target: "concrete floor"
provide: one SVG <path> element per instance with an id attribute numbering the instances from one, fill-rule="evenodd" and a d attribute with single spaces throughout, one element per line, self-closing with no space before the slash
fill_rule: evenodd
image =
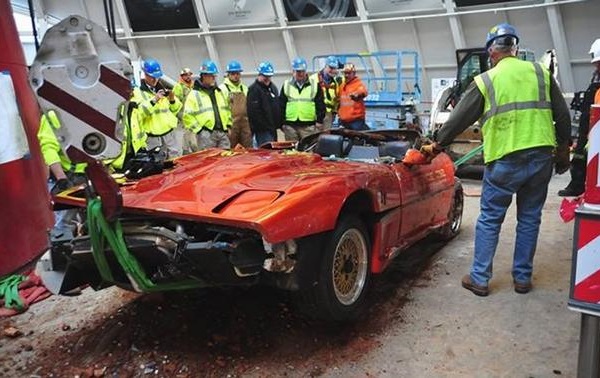
<path id="1" fill-rule="evenodd" d="M 413 285 L 410 294 L 411 301 L 403 307 L 404 322 L 390 326 L 381 339 L 382 347 L 365 356 L 361 364 L 361 370 L 383 377 L 572 377 L 576 377 L 580 314 L 567 309 L 570 281 L 573 223 L 564 224 L 557 213 L 562 199 L 555 194 L 569 182 L 569 174 L 553 177 L 544 211 L 540 237 L 534 264 L 534 290 L 524 296 L 513 292 L 511 272 L 516 216 L 514 202 L 509 211 L 503 227 L 494 264 L 494 276 L 490 283 L 491 294 L 487 297 L 478 297 L 461 287 L 460 278 L 468 272 L 472 259 L 475 221 L 478 215 L 479 196 L 465 196 L 464 220 L 461 234 L 434 256 L 430 273 L 432 282 L 420 285 L 418 281 Z M 464 180 L 466 193 L 479 194 L 480 181 Z M 336 376 L 355 376 L 350 369 L 341 368 Z"/>
<path id="2" fill-rule="evenodd" d="M 470 268 L 473 250 L 474 226 L 479 210 L 479 181 L 463 181 L 466 193 L 464 219 L 461 235 L 434 253 L 423 270 L 391 269 L 374 284 L 374 301 L 366 319 L 339 331 L 331 330 L 325 325 L 312 325 L 290 315 L 285 306 L 267 292 L 259 302 L 243 293 L 220 299 L 219 293 L 207 297 L 207 303 L 166 301 L 158 306 L 141 302 L 142 297 L 113 288 L 95 293 L 87 288 L 79 298 L 54 297 L 35 305 L 22 315 L 0 321 L 0 328 L 13 325 L 26 335 L 13 341 L 0 335 L 0 376 L 49 376 L 49 366 L 55 360 L 59 376 L 68 376 L 66 366 L 77 366 L 81 368 L 106 366 L 107 351 L 70 352 L 86 340 L 94 341 L 117 322 L 139 332 L 128 339 L 128 344 L 108 350 L 123 358 L 118 368 L 128 367 L 135 378 L 145 376 L 143 365 L 157 351 L 174 359 L 175 352 L 161 343 L 144 349 L 140 336 L 168 326 L 171 321 L 182 322 L 181 316 L 193 319 L 189 329 L 196 323 L 210 327 L 233 313 L 230 323 L 235 325 L 240 314 L 251 313 L 268 321 L 272 331 L 264 334 L 262 342 L 225 349 L 225 357 L 215 356 L 210 346 L 200 352 L 192 348 L 185 354 L 187 346 L 212 344 L 214 334 L 228 331 L 186 332 L 176 340 L 186 347 L 178 349 L 181 361 L 189 366 L 200 359 L 209 370 L 191 370 L 187 376 L 238 377 L 491 377 L 576 377 L 580 314 L 567 309 L 571 263 L 573 223 L 564 224 L 557 213 L 561 199 L 555 193 L 568 182 L 568 175 L 553 177 L 544 211 L 541 233 L 534 265 L 534 290 L 526 295 L 515 294 L 512 287 L 511 270 L 516 210 L 511 207 L 504 226 L 496 256 L 490 297 L 478 297 L 461 287 L 460 279 Z M 254 337 L 258 322 L 247 322 L 247 327 L 236 328 L 232 334 L 242 333 L 243 339 Z M 430 254 L 426 243 L 415 251 Z M 146 325 L 145 318 L 157 318 L 157 324 Z M 234 335 L 230 335 L 224 345 L 231 344 Z M 244 353 L 254 348 L 257 353 Z"/>

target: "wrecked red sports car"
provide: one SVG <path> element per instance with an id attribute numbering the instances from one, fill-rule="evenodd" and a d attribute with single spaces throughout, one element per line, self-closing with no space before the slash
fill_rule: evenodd
<path id="1" fill-rule="evenodd" d="M 216 286 L 268 284 L 294 292 L 300 308 L 313 316 L 331 320 L 347 320 L 356 316 L 363 305 L 372 274 L 381 273 L 400 252 L 433 232 L 448 240 L 459 232 L 462 217 L 463 197 L 461 183 L 455 178 L 453 162 L 442 152 L 428 164 L 411 166 L 401 162 L 408 149 L 420 143 L 420 134 L 409 130 L 384 130 L 363 132 L 335 129 L 327 133 L 316 134 L 303 139 L 294 150 L 290 143 L 274 143 L 266 148 L 245 150 L 210 149 L 176 159 L 172 168 L 136 181 L 117 185 L 99 165 L 89 166 L 89 188 L 72 189 L 61 194 L 55 201 L 63 205 L 87 206 L 87 222 L 81 235 L 69 240 L 55 240 L 50 261 L 44 263 L 46 277 L 60 277 L 60 293 L 88 283 L 97 289 L 111 285 L 142 292 Z"/>

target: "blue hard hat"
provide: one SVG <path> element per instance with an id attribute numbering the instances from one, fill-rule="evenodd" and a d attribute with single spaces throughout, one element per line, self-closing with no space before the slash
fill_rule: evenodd
<path id="1" fill-rule="evenodd" d="M 486 38 L 486 48 L 489 48 L 494 41 L 496 44 L 509 46 L 518 44 L 519 38 L 517 31 L 515 27 L 507 23 L 501 23 L 491 28 L 488 32 Z"/>
<path id="2" fill-rule="evenodd" d="M 162 73 L 161 67 L 158 61 L 154 59 L 148 59 L 143 62 L 142 68 L 145 74 L 154 78 L 159 78 L 163 76 L 163 71 Z"/>
<path id="3" fill-rule="evenodd" d="M 226 67 L 226 72 L 241 72 L 243 71 L 242 66 L 240 62 L 235 60 L 233 60 L 229 62 Z"/>
<path id="4" fill-rule="evenodd" d="M 210 74 L 214 75 L 218 74 L 218 70 L 217 66 L 215 62 L 207 59 L 203 61 L 201 66 L 200 69 L 200 74 Z"/>
<path id="5" fill-rule="evenodd" d="M 326 64 L 331 68 L 336 68 L 336 70 L 339 66 L 339 61 L 337 57 L 333 56 L 329 56 L 326 60 Z"/>
<path id="6" fill-rule="evenodd" d="M 305 59 L 300 57 L 296 57 L 292 62 L 292 69 L 295 71 L 306 71 L 307 69 L 307 63 Z"/>
<path id="7" fill-rule="evenodd" d="M 259 75 L 268 76 L 273 76 L 274 72 L 274 68 L 272 64 L 268 61 L 264 61 L 259 64 L 259 65 L 257 70 Z"/>

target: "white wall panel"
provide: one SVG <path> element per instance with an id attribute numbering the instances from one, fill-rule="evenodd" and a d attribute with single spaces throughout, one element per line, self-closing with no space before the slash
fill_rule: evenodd
<path id="1" fill-rule="evenodd" d="M 156 59 L 161 63 L 164 73 L 174 80 L 178 79 L 178 74 L 182 67 L 189 67 L 195 72 L 199 71 L 200 62 L 208 57 L 208 52 L 203 38 L 191 37 L 178 37 L 174 39 L 170 38 L 164 38 L 142 39 L 137 41 L 140 53 L 141 59 L 152 58 Z M 175 42 L 175 48 L 172 46 Z"/>
<path id="2" fill-rule="evenodd" d="M 520 36 L 519 47 L 535 51 L 536 57 L 541 57 L 546 50 L 554 47 L 549 27 L 547 15 L 545 10 L 535 9 L 531 10 L 521 10 L 508 12 L 508 18 L 512 24 L 516 26 Z M 485 33 L 482 37 L 485 38 Z"/>
<path id="3" fill-rule="evenodd" d="M 232 60 L 238 60 L 246 72 L 250 71 L 254 71 L 258 63 L 255 59 L 255 53 L 253 54 L 251 38 L 249 33 L 237 33 L 233 34 L 215 35 L 215 41 L 219 49 L 219 55 L 221 60 L 220 65 L 221 72 L 225 72 L 225 68 L 227 63 Z M 261 53 L 257 52 L 259 55 L 256 55 L 258 59 L 263 59 Z M 261 42 L 259 46 L 262 48 L 265 44 Z"/>
<path id="4" fill-rule="evenodd" d="M 367 50 L 367 44 L 362 29 L 359 25 L 348 25 L 344 26 L 339 26 L 331 27 L 330 29 L 333 35 L 334 43 L 334 51 L 324 51 L 314 55 L 324 55 L 331 52 L 336 53 L 359 52 Z M 327 43 L 327 47 L 331 44 Z M 326 35 L 325 31 L 322 32 Z"/>
<path id="5" fill-rule="evenodd" d="M 177 74 L 181 68 L 186 67 L 192 69 L 193 72 L 198 72 L 202 61 L 203 60 L 208 58 L 208 51 L 204 39 L 200 37 L 179 37 L 174 39 L 174 41 L 180 61 L 182 67 L 168 67 L 170 72 L 171 71 Z M 171 66 L 172 57 L 168 57 L 164 64 L 167 66 Z"/>
<path id="6" fill-rule="evenodd" d="M 389 22 L 374 23 L 374 30 L 379 46 L 381 50 L 392 50 L 415 49 L 415 42 L 411 22 L 395 21 Z"/>
<path id="7" fill-rule="evenodd" d="M 276 74 L 280 71 L 288 71 L 290 64 L 286 53 L 285 46 L 281 33 L 277 31 L 270 31 L 266 32 L 253 32 L 252 37 L 254 41 L 256 50 L 253 54 L 257 56 L 258 62 L 251 62 L 255 69 L 259 62 L 265 60 L 269 60 L 274 66 Z M 244 61 L 249 61 L 248 57 L 244 58 L 239 57 Z"/>
<path id="8" fill-rule="evenodd" d="M 277 20 L 273 6 L 269 1 L 261 0 L 232 1 L 214 0 L 203 0 L 204 8 L 206 12 L 208 21 L 211 27 L 228 27 L 233 28 L 244 25 L 275 24 Z"/>
<path id="9" fill-rule="evenodd" d="M 303 57 L 307 60 L 310 71 L 312 69 L 312 57 L 319 55 L 339 54 L 348 53 L 355 53 L 367 51 L 367 44 L 362 30 L 360 26 L 352 25 L 339 26 L 318 28 L 302 29 L 293 29 L 294 39 L 299 56 Z M 315 69 L 320 69 L 320 66 Z M 287 68 L 289 70 L 289 63 Z"/>
<path id="10" fill-rule="evenodd" d="M 574 4 L 569 6 L 561 6 L 560 10 L 563 16 L 563 21 L 566 37 L 571 58 L 574 78 L 576 86 L 576 90 L 585 90 L 590 81 L 592 73 L 594 69 L 590 61 L 589 49 L 592 43 L 595 39 L 600 38 L 600 1 L 594 0 L 587 3 Z"/>
<path id="11" fill-rule="evenodd" d="M 103 1 L 99 0 L 87 0 L 79 1 L 71 0 L 67 1 L 63 0 L 43 0 L 42 2 L 45 13 L 59 20 L 61 20 L 70 15 L 74 14 L 83 16 L 102 26 L 106 27 L 106 22 L 103 4 Z M 115 17 L 115 26 L 117 29 L 121 27 L 120 19 L 115 7 L 113 5 Z"/>
<path id="12" fill-rule="evenodd" d="M 506 18 L 504 17 L 504 13 L 490 13 L 470 14 L 461 16 L 460 18 L 464 33 L 467 48 L 481 47 L 485 45 L 486 35 L 489 29 L 493 26 L 499 23 L 506 22 Z"/>
<path id="13" fill-rule="evenodd" d="M 455 76 L 455 48 L 449 22 L 449 16 L 444 9 L 435 14 L 415 12 L 415 19 L 407 21 L 400 20 L 386 21 L 375 20 L 371 23 L 378 46 L 381 50 L 418 49 L 424 66 L 422 88 L 424 92 L 424 100 L 429 100 L 429 90 L 432 78 Z M 515 25 L 522 36 L 522 47 L 533 49 L 538 56 L 553 44 L 546 5 L 539 1 L 522 9 L 505 11 L 506 6 L 523 6 L 521 2 L 503 4 L 498 4 L 460 9 L 456 13 L 468 47 L 483 46 L 488 29 L 495 24 L 507 21 Z M 275 66 L 276 72 L 274 80 L 278 85 L 289 76 L 290 63 L 281 29 L 273 28 L 269 30 L 247 30 L 242 34 L 238 32 L 213 35 L 222 70 L 229 59 L 239 59 L 246 69 L 245 76 L 249 81 L 253 77 L 256 64 L 263 59 L 271 60 Z M 587 52 L 593 39 L 600 38 L 600 28 L 598 20 L 600 0 L 577 1 L 558 6 L 564 26 L 563 32 L 566 38 L 573 79 L 576 88 L 581 89 L 587 87 L 592 69 Z M 327 26 L 327 20 L 321 25 L 316 25 L 306 28 L 291 27 L 296 51 L 310 61 L 313 55 L 325 55 L 331 53 L 360 52 L 367 49 L 362 24 L 336 24 L 344 20 L 337 19 L 335 26 Z M 200 61 L 208 56 L 204 37 L 177 36 L 173 39 L 169 38 L 135 39 L 142 57 L 152 56 L 160 60 L 168 74 L 175 77 L 182 65 L 197 71 Z M 72 13 L 84 14 L 83 3 L 93 21 L 105 25 L 103 3 L 99 0 L 67 1 L 60 0 L 40 0 L 46 12 L 59 18 Z M 402 17 L 411 18 L 411 14 L 403 13 Z M 115 12 L 117 27 L 121 24 Z M 231 28 L 243 28 L 242 24 Z M 387 17 L 385 12 L 378 17 Z"/>

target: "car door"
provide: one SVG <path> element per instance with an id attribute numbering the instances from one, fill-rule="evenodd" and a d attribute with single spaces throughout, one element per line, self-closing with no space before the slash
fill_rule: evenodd
<path id="1" fill-rule="evenodd" d="M 428 164 L 410 166 L 403 163 L 394 163 L 394 169 L 400 183 L 401 193 L 401 212 L 400 239 L 405 240 L 410 243 L 423 237 L 428 232 L 430 228 L 444 223 L 447 217 L 452 197 L 453 179 L 454 170 L 450 159 L 446 154 L 441 154 Z"/>

